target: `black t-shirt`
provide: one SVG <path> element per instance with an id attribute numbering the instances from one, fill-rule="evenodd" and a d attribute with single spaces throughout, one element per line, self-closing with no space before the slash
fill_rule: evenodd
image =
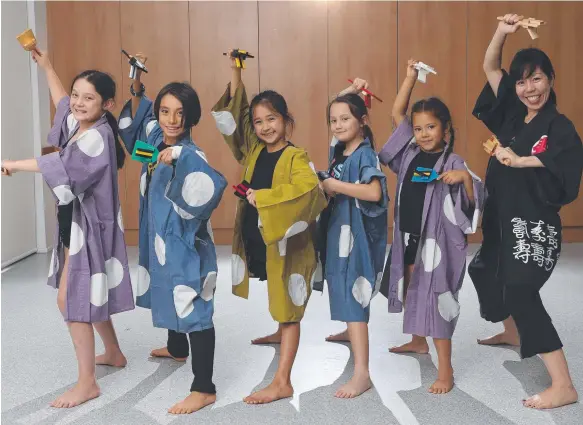
<path id="1" fill-rule="evenodd" d="M 163 142 L 161 142 L 157 147 L 157 149 L 160 153 L 161 152 L 167 148 L 171 146 L 167 145 Z"/>
<path id="2" fill-rule="evenodd" d="M 339 180 L 345 163 L 348 156 L 344 156 L 344 149 L 336 149 L 334 154 L 334 158 L 333 158 L 329 168 L 329 175 L 333 178 Z"/>
<path id="3" fill-rule="evenodd" d="M 274 171 L 277 163 L 287 146 L 278 151 L 270 153 L 264 148 L 260 153 L 256 162 L 252 178 L 250 183 L 250 187 L 255 190 L 266 189 L 271 189 Z M 262 237 L 258 228 L 258 212 L 256 208 L 248 204 L 245 207 L 243 222 L 243 236 L 244 240 L 254 243 L 264 244 Z"/>
<path id="4" fill-rule="evenodd" d="M 433 168 L 443 152 L 429 153 L 420 151 L 411 162 L 404 179 L 399 197 L 399 205 L 400 231 L 414 234 L 415 235 L 420 235 L 421 229 L 421 225 L 425 194 L 428 183 L 414 182 L 411 181 L 414 172 L 417 167 Z"/>

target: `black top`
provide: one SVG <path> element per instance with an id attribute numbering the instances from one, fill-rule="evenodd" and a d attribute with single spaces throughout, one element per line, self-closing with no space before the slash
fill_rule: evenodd
<path id="1" fill-rule="evenodd" d="M 502 165 L 494 157 L 490 160 L 486 176 L 486 185 L 489 195 L 497 198 L 500 206 L 515 205 L 527 203 L 531 209 L 539 210 L 543 215 L 556 214 L 562 205 L 570 203 L 577 197 L 583 166 L 583 150 L 580 139 L 571 121 L 557 111 L 556 106 L 549 101 L 529 123 L 524 122 L 528 110 L 515 93 L 515 85 L 511 77 L 504 70 L 496 97 L 488 82 L 476 102 L 473 113 L 480 120 L 497 136 L 503 146 L 509 147 L 519 156 L 537 156 L 545 168 L 513 168 Z"/>
<path id="2" fill-rule="evenodd" d="M 340 180 L 341 174 L 345 163 L 348 156 L 344 156 L 344 144 L 342 144 L 343 147 L 335 149 L 334 156 L 331 162 L 329 169 L 329 173 L 330 177 Z"/>
<path id="3" fill-rule="evenodd" d="M 244 208 L 242 228 L 242 234 L 245 247 L 249 271 L 254 275 L 262 280 L 266 277 L 265 273 L 266 251 L 264 242 L 258 227 L 258 212 L 256 208 L 247 203 Z M 250 187 L 255 190 L 266 189 L 270 189 L 272 185 L 273 176 L 277 162 L 289 144 L 285 147 L 275 152 L 269 153 L 265 147 L 260 153 L 257 159 L 251 180 Z"/>
<path id="4" fill-rule="evenodd" d="M 405 175 L 399 197 L 399 207 L 400 231 L 410 233 L 416 235 L 420 235 L 423 209 L 427 183 L 417 182 L 411 182 L 416 167 L 433 168 L 441 156 L 443 152 L 428 153 L 421 150 L 413 159 Z"/>
<path id="5" fill-rule="evenodd" d="M 167 148 L 171 146 L 167 145 L 163 142 L 161 142 L 157 147 L 157 149 L 160 153 L 161 152 Z"/>
<path id="6" fill-rule="evenodd" d="M 557 111 L 556 106 L 549 101 L 533 118 L 528 124 L 524 122 L 528 110 L 516 95 L 515 82 L 504 71 L 496 96 L 490 85 L 486 84 L 477 101 L 473 113 L 479 119 L 497 136 L 503 146 L 509 147 L 520 157 L 536 156 L 545 167 L 516 168 L 505 166 L 494 157 L 490 159 L 486 176 L 487 197 L 482 220 L 482 227 L 485 244 L 488 239 L 497 248 L 497 277 L 506 285 L 531 285 L 540 288 L 549 277 L 557 262 L 561 247 L 561 220 L 558 213 L 561 206 L 572 202 L 577 196 L 583 170 L 583 145 L 571 121 Z"/>

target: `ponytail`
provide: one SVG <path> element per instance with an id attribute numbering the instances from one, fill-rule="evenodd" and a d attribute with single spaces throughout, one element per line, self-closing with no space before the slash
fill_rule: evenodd
<path id="1" fill-rule="evenodd" d="M 455 137 L 455 132 L 452 124 L 450 120 L 449 125 L 450 140 L 447 144 L 446 149 L 444 155 L 443 162 L 440 169 L 439 174 L 441 175 L 443 172 L 444 167 L 446 162 L 447 162 L 448 158 L 453 151 L 454 147 Z"/>
<path id="2" fill-rule="evenodd" d="M 108 123 L 111 128 L 113 132 L 115 142 L 116 160 L 117 168 L 120 169 L 123 167 L 125 160 L 125 151 L 121 144 L 119 140 L 119 129 L 117 121 L 111 112 L 106 111 L 106 116 Z"/>
<path id="3" fill-rule="evenodd" d="M 365 124 L 364 124 L 363 128 L 363 132 L 364 138 L 368 138 L 368 139 L 370 142 L 373 149 L 374 150 L 376 151 L 374 140 L 374 138 L 372 130 L 369 125 Z"/>

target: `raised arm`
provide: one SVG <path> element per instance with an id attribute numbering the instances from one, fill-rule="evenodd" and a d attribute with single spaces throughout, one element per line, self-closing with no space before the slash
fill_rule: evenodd
<path id="1" fill-rule="evenodd" d="M 231 59 L 231 65 L 232 71 L 230 89 L 230 96 L 231 98 L 235 97 L 236 90 L 242 80 L 242 68 L 237 68 L 235 58 L 230 57 L 232 50 L 229 50 L 228 54 Z"/>
<path id="2" fill-rule="evenodd" d="M 484 59 L 483 68 L 489 83 L 495 95 L 497 95 L 499 85 L 503 75 L 501 68 L 502 54 L 503 46 L 505 42 L 507 35 L 516 32 L 520 26 L 518 22 L 524 17 L 514 14 L 506 14 L 503 21 L 500 21 L 492 39 L 486 51 Z"/>
<path id="3" fill-rule="evenodd" d="M 140 102 L 140 97 L 143 95 L 142 90 L 141 76 L 142 72 L 139 68 L 136 68 L 136 72 L 135 77 L 132 81 L 132 87 L 133 93 L 137 94 L 141 93 L 141 95 L 137 96 L 132 95 L 131 100 L 131 117 L 133 118 L 137 112 Z M 142 53 L 136 53 L 134 56 L 143 63 L 145 64 L 147 60 L 147 56 Z"/>
<path id="4" fill-rule="evenodd" d="M 406 117 L 411 95 L 417 79 L 418 71 L 415 67 L 417 61 L 413 59 L 408 60 L 406 77 L 401 86 L 395 99 L 392 110 L 392 117 L 395 128 L 396 126 L 397 128 Z"/>
<path id="5" fill-rule="evenodd" d="M 62 98 L 67 96 L 67 93 L 55 71 L 49 59 L 48 52 L 44 51 L 40 51 L 33 50 L 31 53 L 32 58 L 39 67 L 44 70 L 47 78 L 48 85 L 53 103 L 56 108 Z"/>
<path id="6" fill-rule="evenodd" d="M 358 94 L 364 89 L 368 89 L 369 85 L 367 81 L 363 79 L 359 78 L 355 78 L 352 84 L 338 93 L 335 97 L 339 97 L 348 94 Z"/>

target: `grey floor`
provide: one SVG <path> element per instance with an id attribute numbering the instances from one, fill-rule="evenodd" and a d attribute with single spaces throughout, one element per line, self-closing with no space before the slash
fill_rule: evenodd
<path id="1" fill-rule="evenodd" d="M 487 323 L 480 318 L 475 290 L 467 277 L 460 295 L 462 312 L 453 341 L 453 360 L 457 385 L 450 394 L 441 396 L 431 395 L 426 390 L 436 377 L 436 357 L 433 348 L 430 355 L 395 355 L 388 352 L 387 347 L 404 342 L 409 338 L 402 334 L 402 316 L 387 314 L 387 300 L 379 295 L 373 300 L 370 327 L 370 365 L 374 388 L 355 400 L 338 400 L 333 397 L 334 390 L 349 378 L 353 364 L 347 345 L 324 342 L 324 337 L 343 328 L 342 324 L 329 321 L 328 295 L 313 294 L 302 324 L 302 338 L 292 378 L 296 393 L 294 398 L 263 406 L 247 406 L 240 400 L 254 389 L 269 381 L 277 365 L 278 349 L 271 346 L 250 346 L 250 339 L 275 330 L 276 326 L 268 314 L 265 285 L 253 282 L 249 301 L 231 296 L 229 248 L 219 247 L 220 264 L 215 320 L 217 339 L 214 379 L 218 389 L 217 404 L 192 415 L 178 417 L 167 414 L 166 409 L 187 394 L 192 376 L 190 366 L 147 358 L 150 349 L 164 345 L 166 331 L 152 328 L 149 310 L 140 309 L 116 316 L 114 320 L 123 349 L 130 363 L 123 371 L 101 366 L 97 371 L 103 396 L 74 409 L 61 410 L 48 407 L 48 403 L 74 383 L 76 378 L 76 363 L 69 336 L 56 307 L 56 292 L 45 284 L 49 255 L 35 255 L 4 271 L 1 284 L 2 354 L 1 424 L 77 424 L 81 425 L 170 424 L 322 424 L 485 425 L 489 424 L 558 425 L 583 425 L 583 406 L 579 403 L 554 411 L 542 412 L 523 408 L 520 400 L 545 388 L 550 382 L 539 357 L 521 361 L 515 349 L 477 346 L 476 339 L 499 331 L 500 326 Z M 583 244 L 564 245 L 562 259 L 552 278 L 542 290 L 543 299 L 563 340 L 575 385 L 583 395 Z M 136 250 L 130 252 L 134 274 Z"/>

